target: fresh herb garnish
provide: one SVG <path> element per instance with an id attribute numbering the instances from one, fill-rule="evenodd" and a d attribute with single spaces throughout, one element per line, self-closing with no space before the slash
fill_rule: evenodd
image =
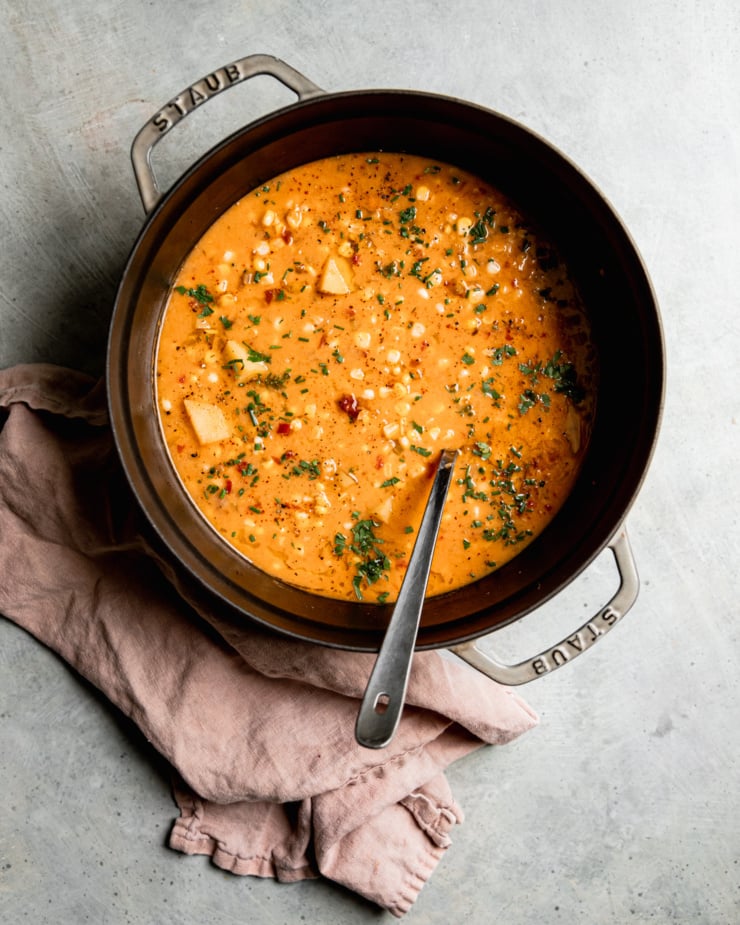
<path id="1" fill-rule="evenodd" d="M 214 297 L 209 293 L 207 287 L 203 283 L 194 288 L 190 288 L 183 286 L 179 286 L 175 287 L 175 291 L 182 295 L 188 296 L 194 299 L 202 305 L 209 305 L 214 302 Z"/>
<path id="2" fill-rule="evenodd" d="M 399 219 L 402 224 L 409 224 L 415 220 L 417 211 L 415 206 L 410 206 L 400 211 L 399 215 Z"/>
<path id="3" fill-rule="evenodd" d="M 348 543 L 347 537 L 340 533 L 336 534 L 334 540 L 334 553 L 341 556 L 349 548 L 360 560 L 356 565 L 356 574 L 351 582 L 358 600 L 363 600 L 362 585 L 369 586 L 374 584 L 383 577 L 387 577 L 387 573 L 390 569 L 390 560 L 380 547 L 384 541 L 375 534 L 375 529 L 378 525 L 373 519 L 359 519 L 352 527 L 352 542 Z"/>
<path id="4" fill-rule="evenodd" d="M 247 350 L 247 356 L 248 362 L 255 363 L 259 362 L 270 363 L 272 358 L 270 355 L 264 354 L 252 348 L 252 347 L 245 343 Z"/>
<path id="5" fill-rule="evenodd" d="M 483 215 L 476 213 L 477 220 L 470 228 L 468 232 L 471 244 L 475 246 L 483 243 L 488 239 L 489 231 L 493 226 L 494 222 L 495 210 L 489 206 Z"/>

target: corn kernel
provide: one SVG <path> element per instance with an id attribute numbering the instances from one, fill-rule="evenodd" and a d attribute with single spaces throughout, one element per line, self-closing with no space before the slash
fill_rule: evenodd
<path id="1" fill-rule="evenodd" d="M 285 220 L 286 224 L 293 230 L 297 230 L 302 223 L 303 215 L 302 211 L 297 207 L 286 213 Z"/>

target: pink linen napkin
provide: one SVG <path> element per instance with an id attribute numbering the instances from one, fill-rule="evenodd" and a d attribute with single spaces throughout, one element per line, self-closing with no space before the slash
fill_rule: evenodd
<path id="1" fill-rule="evenodd" d="M 534 726 L 538 718 L 518 695 L 437 652 L 416 653 L 404 716 L 392 744 L 380 751 L 367 750 L 354 743 L 354 721 L 374 655 L 334 650 L 278 636 L 253 624 L 230 622 L 210 597 L 194 589 L 158 548 L 132 497 L 112 444 L 102 384 L 78 372 L 39 363 L 0 370 L 0 612 L 54 650 L 128 715 L 176 770 L 174 792 L 180 813 L 170 834 L 170 847 L 186 853 L 211 855 L 214 863 L 237 874 L 270 877 L 286 882 L 321 876 L 340 883 L 400 917 L 408 910 L 450 844 L 450 830 L 463 819 L 443 772 L 451 763 L 484 744 L 504 744 Z"/>

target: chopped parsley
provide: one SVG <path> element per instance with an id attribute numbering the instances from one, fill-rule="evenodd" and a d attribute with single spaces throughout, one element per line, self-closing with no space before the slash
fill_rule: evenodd
<path id="1" fill-rule="evenodd" d="M 387 575 L 390 569 L 390 560 L 381 548 L 383 540 L 374 533 L 378 525 L 373 519 L 358 519 L 359 515 L 355 512 L 356 523 L 352 525 L 352 539 L 350 543 L 344 534 L 336 533 L 334 540 L 334 553 L 341 556 L 349 549 L 359 559 L 355 567 L 356 573 L 352 580 L 352 585 L 358 600 L 363 600 L 363 588 L 374 584 Z"/>
<path id="2" fill-rule="evenodd" d="M 194 299 L 202 305 L 207 306 L 214 302 L 214 298 L 209 292 L 205 285 L 201 284 L 194 288 L 189 288 L 182 285 L 175 287 L 175 291 L 182 295 L 188 296 Z"/>

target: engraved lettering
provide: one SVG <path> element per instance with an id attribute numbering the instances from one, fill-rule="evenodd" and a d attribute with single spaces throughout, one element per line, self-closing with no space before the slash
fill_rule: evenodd
<path id="1" fill-rule="evenodd" d="M 600 617 L 607 625 L 611 627 L 618 621 L 620 614 L 610 606 L 608 606 L 601 612 Z"/>
<path id="2" fill-rule="evenodd" d="M 214 93 L 221 89 L 221 81 L 217 73 L 213 72 L 215 73 L 210 74 L 203 79 L 207 87 Z"/>
<path id="3" fill-rule="evenodd" d="M 241 78 L 241 74 L 237 65 L 235 63 L 230 65 L 226 66 L 223 70 L 230 83 L 238 82 Z"/>
<path id="4" fill-rule="evenodd" d="M 573 636 L 567 639 L 567 643 L 578 652 L 582 652 L 584 649 L 584 645 L 580 635 L 580 631 Z"/>
<path id="5" fill-rule="evenodd" d="M 191 105 L 195 107 L 207 98 L 201 93 L 193 86 L 189 90 Z"/>
<path id="6" fill-rule="evenodd" d="M 536 658 L 532 663 L 532 667 L 536 675 L 541 675 L 549 671 L 549 667 L 544 659 L 540 658 Z"/>
<path id="7" fill-rule="evenodd" d="M 589 631 L 591 635 L 591 642 L 595 642 L 597 638 L 603 634 L 603 631 L 594 625 L 594 624 L 590 622 L 585 626 Z"/>
<path id="8" fill-rule="evenodd" d="M 555 647 L 557 648 L 552 649 L 550 653 L 555 667 L 560 667 L 568 661 L 568 655 L 562 649 Z"/>
<path id="9" fill-rule="evenodd" d="M 173 107 L 176 109 L 180 116 L 184 116 L 187 114 L 187 110 L 183 106 L 179 99 L 180 98 L 174 98 L 168 105 Z"/>
<path id="10" fill-rule="evenodd" d="M 164 133 L 169 129 L 171 124 L 169 119 L 161 112 L 154 116 L 152 120 L 153 125 L 157 128 L 160 133 Z"/>

